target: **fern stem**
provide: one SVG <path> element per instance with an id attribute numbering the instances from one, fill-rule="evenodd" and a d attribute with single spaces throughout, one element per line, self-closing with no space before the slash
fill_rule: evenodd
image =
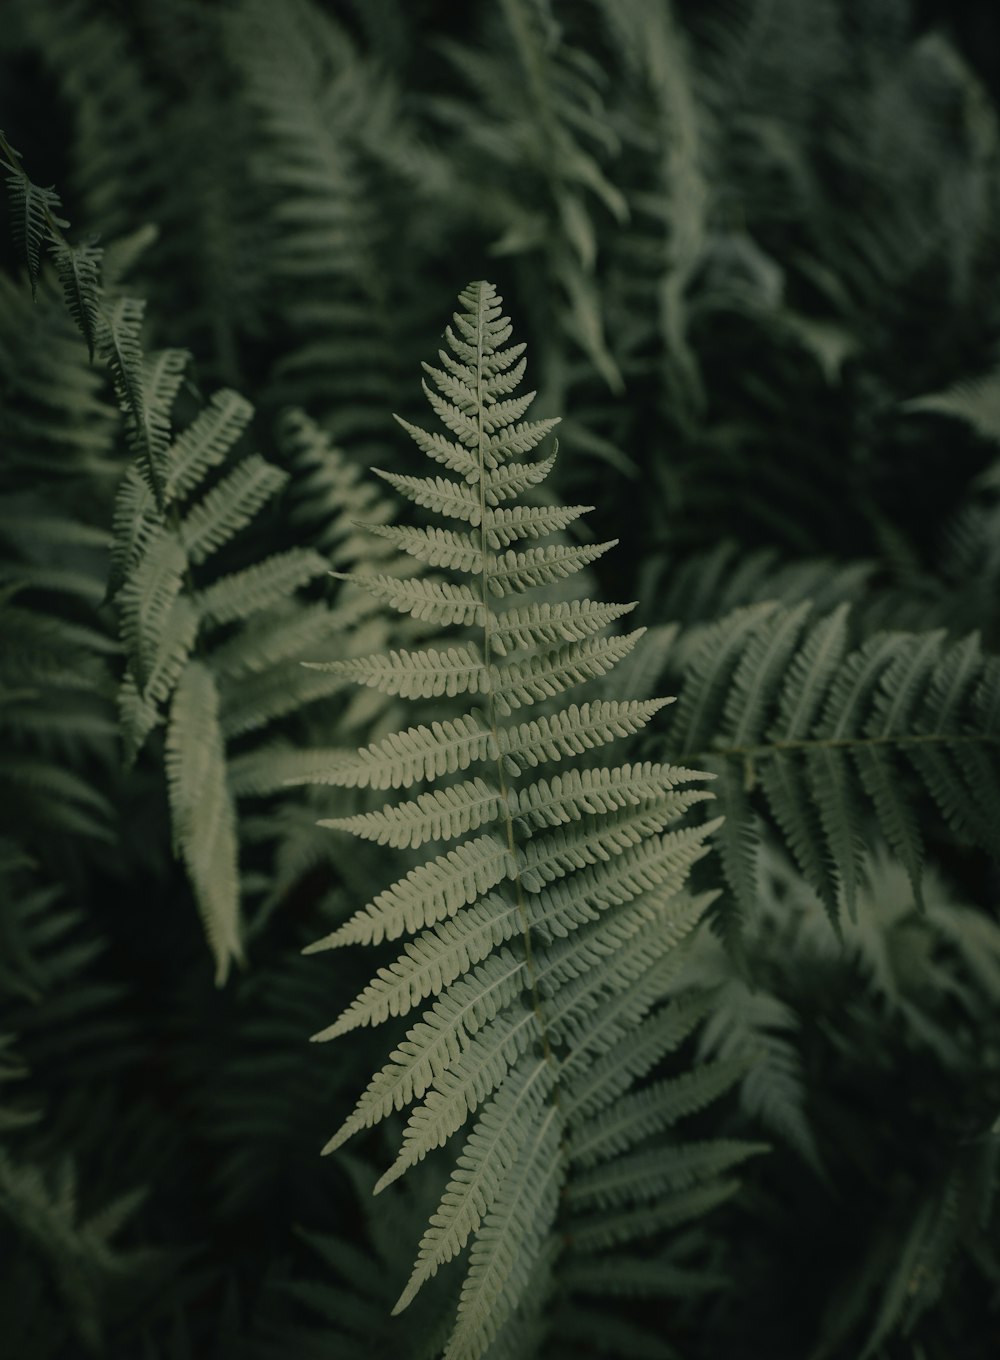
<path id="1" fill-rule="evenodd" d="M 526 972 L 528 978 L 533 1008 L 538 1024 L 544 1058 L 558 1072 L 558 1062 L 553 1054 L 537 980 L 538 976 L 534 961 L 531 930 L 517 856 L 513 823 L 508 800 L 508 790 L 502 757 L 499 753 L 498 726 L 494 691 L 491 685 L 488 691 L 488 722 L 497 754 L 496 767 L 507 847 L 513 863 L 515 899 L 521 926 Z M 482 376 L 483 338 L 482 328 L 483 300 L 481 293 L 477 317 L 476 374 L 479 490 L 481 554 L 482 564 L 480 583 L 483 607 L 483 660 L 488 672 L 491 663 L 493 611 L 490 605 L 489 567 L 493 554 L 488 549 L 487 524 L 485 442 Z M 558 1104 L 558 1087 L 554 1087 L 553 1100 Z"/>

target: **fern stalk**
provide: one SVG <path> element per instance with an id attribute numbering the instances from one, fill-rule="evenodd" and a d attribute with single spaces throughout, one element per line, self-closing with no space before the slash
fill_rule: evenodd
<path id="1" fill-rule="evenodd" d="M 478 436 L 477 452 L 480 517 L 481 531 L 484 541 L 480 579 L 480 596 L 483 609 L 482 635 L 484 664 L 488 669 L 491 663 L 494 614 L 490 604 L 490 554 L 484 549 L 491 514 L 486 497 L 487 473 L 484 424 L 483 363 L 483 324 L 487 304 L 491 297 L 489 289 L 481 288 L 478 293 L 476 349 L 476 385 Z M 514 872 L 513 883 L 521 929 L 525 962 L 530 982 L 533 1009 L 538 1021 L 546 1061 L 557 1071 L 537 984 L 537 975 L 533 960 L 532 935 L 519 865 Z M 495 694 L 491 686 L 486 699 L 490 731 L 498 752 L 495 763 L 507 847 L 517 866 L 516 839 L 509 804 L 508 789 L 500 746 Z"/>

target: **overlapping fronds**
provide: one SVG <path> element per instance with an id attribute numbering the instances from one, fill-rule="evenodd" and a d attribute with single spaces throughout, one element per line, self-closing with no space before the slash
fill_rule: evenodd
<path id="1" fill-rule="evenodd" d="M 462 128 L 462 150 L 472 163 L 484 154 L 493 155 L 510 175 L 497 175 L 487 197 L 473 194 L 467 208 L 483 220 L 497 254 L 524 257 L 545 290 L 546 306 L 572 350 L 579 349 L 609 387 L 620 391 L 623 380 L 607 337 L 596 268 L 603 229 L 621 229 L 629 219 L 629 207 L 607 166 L 622 149 L 614 124 L 606 113 L 607 77 L 600 64 L 575 38 L 549 0 L 504 0 L 481 46 L 449 41 L 443 45 L 458 78 L 468 86 L 469 98 L 438 97 L 434 111 L 447 127 Z M 471 168 L 456 178 L 459 194 L 474 173 Z M 516 82 L 522 98 L 511 100 L 511 82 Z M 524 166 L 529 166 L 533 184 L 526 184 Z"/>
<path id="2" fill-rule="evenodd" d="M 217 962 L 219 981 L 224 979 L 230 958 L 239 957 L 237 843 L 234 806 L 226 778 L 225 743 L 233 733 L 258 728 L 335 688 L 329 683 L 295 683 L 297 653 L 329 632 L 329 612 L 322 603 L 278 616 L 273 607 L 327 571 L 326 560 L 311 550 L 291 548 L 248 567 L 201 580 L 205 568 L 283 487 L 288 475 L 255 453 L 232 463 L 230 454 L 250 423 L 253 408 L 234 391 L 219 391 L 185 429 L 172 436 L 169 411 L 183 371 L 183 355 L 166 354 L 135 366 L 142 380 L 141 399 L 163 433 L 162 476 L 164 508 L 161 513 L 147 483 L 131 468 L 123 481 L 115 513 L 114 565 L 120 585 L 116 597 L 129 661 L 119 703 L 128 753 L 134 759 L 169 707 L 167 754 L 175 839 L 188 868 Z M 292 683 L 275 679 L 280 664 L 292 670 Z M 257 689 L 243 682 L 256 673 Z"/>
<path id="3" fill-rule="evenodd" d="M 92 245 L 77 251 L 64 237 L 53 194 L 38 229 L 65 283 L 66 305 L 88 345 L 94 345 L 110 372 L 133 460 L 121 480 L 114 508 L 108 593 L 116 603 L 127 662 L 118 708 L 127 757 L 132 762 L 168 712 L 167 759 L 175 846 L 185 861 L 216 960 L 218 981 L 224 980 L 231 959 L 240 957 L 237 835 L 233 799 L 226 780 L 225 743 L 233 735 L 257 729 L 343 687 L 340 678 L 306 675 L 299 664 L 302 651 L 326 643 L 337 623 L 325 603 L 287 605 L 292 593 L 328 572 L 327 561 L 311 549 L 291 548 L 242 569 L 212 574 L 213 561 L 285 486 L 289 475 L 254 452 L 234 461 L 231 454 L 250 424 L 254 408 L 234 390 L 217 391 L 183 429 L 174 429 L 174 412 L 189 360 L 187 352 L 172 348 L 146 355 L 142 339 L 144 301 L 105 290 L 100 277 L 103 253 Z M 23 762 L 10 775 L 70 810 L 86 791 L 72 773 Z M 31 185 L 5 141 L 0 147 L 19 197 Z M 87 797 L 73 815 L 82 830 L 86 804 L 101 800 Z M 198 815 L 199 799 L 208 792 L 209 815 Z"/>
<path id="4" fill-rule="evenodd" d="M 114 412 L 102 399 L 98 375 L 92 372 L 50 276 L 40 282 L 35 303 L 27 290 L 0 280 L 0 385 L 7 394 L 0 404 L 0 442 L 4 447 L 0 478 L 0 630 L 4 639 L 0 652 L 0 793 L 5 829 L 37 853 L 51 853 L 55 844 L 106 842 L 113 837 L 114 814 L 107 781 L 117 759 L 113 700 L 115 644 L 98 612 L 106 581 L 109 538 L 103 519 L 110 500 L 114 470 Z"/>
<path id="5" fill-rule="evenodd" d="M 321 412 L 337 440 L 368 441 L 382 420 L 405 349 L 406 299 L 397 290 L 390 302 L 383 280 L 394 243 L 385 206 L 406 183 L 427 192 L 434 172 L 433 160 L 410 133 L 408 112 L 400 106 L 382 72 L 359 48 L 348 28 L 320 7 L 304 0 L 277 7 L 255 0 L 243 0 L 226 16 L 226 47 L 255 121 L 253 170 L 271 220 L 273 243 L 267 255 L 279 319 L 286 338 L 284 355 L 274 374 L 276 399 Z"/>
<path id="6" fill-rule="evenodd" d="M 76 1169 L 66 1162 L 51 1179 L 35 1165 L 21 1164 L 0 1148 L 0 1218 L 13 1226 L 22 1254 L 40 1257 L 52 1279 L 52 1303 L 71 1323 L 73 1333 L 91 1352 L 102 1348 L 101 1317 L 104 1300 L 117 1282 L 139 1270 L 145 1264 L 144 1253 L 119 1249 L 113 1241 L 146 1197 L 144 1191 L 132 1192 L 84 1217 L 77 1200 Z M 12 1307 L 7 1322 L 13 1328 L 21 1321 Z M 30 1296 L 19 1301 L 24 1312 L 31 1316 Z M 21 1259 L 18 1272 L 23 1279 L 30 1278 Z"/>
<path id="7" fill-rule="evenodd" d="M 317 1360 L 487 1352 L 489 1360 L 937 1360 L 995 1360 L 1000 1066 L 995 659 L 1000 645 L 999 136 L 991 7 L 904 0 L 502 0 L 491 7 L 380 0 L 5 0 L 0 31 L 3 116 L 26 160 L 0 141 L 10 275 L 0 278 L 0 819 L 0 1160 L 0 1351 L 46 1360 L 104 1349 L 132 1360 Z M 495 253 L 523 312 L 535 405 L 520 352 L 481 380 L 448 341 L 424 373 L 434 428 L 411 375 L 438 325 L 438 282 Z M 101 1234 L 101 1209 L 144 1182 L 152 1193 L 119 1235 Z M 126 1269 L 135 1242 L 178 1246 L 159 1282 Z M 330 1115 L 377 1170 L 363 1171 L 343 1143 L 318 1172 Z M 742 1138 L 773 1141 L 732 1204 Z M 718 810 L 722 851 L 686 870 Z M 221 994 L 198 936 L 198 906 L 216 955 Z"/>
<path id="8" fill-rule="evenodd" d="M 906 1186 L 888 1213 L 882 1189 L 871 1189 L 865 1206 L 872 1222 L 860 1260 L 850 1250 L 835 1269 L 836 1279 L 818 1329 L 817 1356 L 831 1357 L 846 1351 L 872 1358 L 915 1335 L 924 1317 L 931 1325 L 944 1290 L 978 1273 L 994 1289 L 999 1269 L 986 1245 L 996 1187 L 997 1103 L 1000 1098 L 1000 1070 L 992 1053 L 982 1053 L 981 1036 L 994 1030 L 1000 993 L 1000 931 L 994 918 L 961 900 L 936 871 L 926 873 L 923 907 L 918 905 L 904 866 L 881 845 L 864 857 L 858 916 L 835 932 L 817 895 L 808 889 L 791 860 L 768 844 L 761 858 L 760 911 L 746 941 L 753 968 L 766 981 L 754 995 L 761 1015 L 770 1010 L 778 1024 L 787 999 L 811 1022 L 824 1015 L 834 1052 L 856 1045 L 868 1058 L 840 1070 L 852 1081 L 882 1083 L 911 1060 L 941 1094 L 935 1102 L 904 1102 L 887 1126 L 860 1145 L 845 1148 L 824 1126 L 824 1098 L 815 1071 L 806 1079 L 795 1063 L 774 1064 L 778 1051 L 759 1068 L 773 1100 L 758 1107 L 744 1086 L 746 1114 L 791 1137 L 773 1118 L 808 1112 L 810 1137 L 842 1185 L 858 1174 L 874 1188 L 873 1168 L 890 1165 Z M 684 972 L 687 981 L 708 983 L 724 957 L 702 937 L 699 961 Z M 718 1046 L 728 1005 L 725 1000 L 703 1031 L 702 1041 Z M 746 1009 L 749 1027 L 731 1032 L 730 1043 L 757 1043 L 752 1006 Z M 815 1211 L 825 1218 L 830 1200 L 822 1189 Z M 794 1049 L 803 1047 L 802 1025 Z"/>
<path id="9" fill-rule="evenodd" d="M 394 545 L 472 579 L 462 595 L 424 593 L 420 615 L 443 627 L 454 623 L 457 603 L 472 632 L 450 646 L 329 663 L 334 672 L 406 697 L 471 696 L 466 714 L 401 731 L 312 777 L 331 784 L 400 788 L 466 770 L 475 772 L 404 801 L 330 822 L 335 829 L 403 848 L 445 839 L 460 843 L 416 866 L 312 949 L 412 937 L 321 1039 L 429 1004 L 326 1149 L 337 1148 L 352 1134 L 412 1105 L 398 1160 L 379 1184 L 387 1184 L 473 1121 L 450 1182 L 422 1240 L 416 1265 L 396 1307 L 404 1308 L 428 1279 L 472 1242 L 456 1321 L 445 1351 L 450 1360 L 506 1352 L 490 1349 L 527 1295 L 531 1279 L 562 1231 L 586 1257 L 698 1214 L 725 1191 L 724 1173 L 757 1150 L 749 1144 L 677 1144 L 673 1123 L 717 1097 L 741 1075 L 738 1066 L 710 1066 L 632 1094 L 629 1090 L 689 1033 L 699 1012 L 664 1000 L 664 987 L 708 901 L 682 889 L 716 822 L 674 829 L 685 809 L 708 794 L 688 786 L 701 775 L 664 764 L 573 767 L 522 784 L 521 771 L 587 751 L 642 727 L 665 701 L 570 704 L 524 722 L 522 710 L 602 673 L 635 648 L 640 635 L 596 636 L 627 609 L 582 601 L 500 607 L 501 600 L 579 571 L 598 551 L 560 544 L 521 550 L 503 548 L 514 526 L 531 523 L 528 509 L 498 507 L 493 492 L 509 463 L 541 442 L 551 423 L 523 421 L 526 403 L 499 399 L 522 353 L 492 285 L 474 282 L 462 294 L 433 378 L 432 406 L 456 438 L 447 461 L 464 479 L 437 477 L 426 493 L 408 478 L 399 487 L 419 502 L 459 511 L 471 533 L 401 527 L 391 532 Z M 551 511 L 532 526 L 540 534 L 558 531 L 568 520 Z M 433 458 L 438 450 L 427 432 L 413 429 L 414 440 Z M 354 583 L 381 596 L 381 578 L 358 575 Z M 624 1098 L 635 1117 L 620 1123 L 614 1112 Z M 573 1224 L 555 1227 L 560 1203 Z"/>

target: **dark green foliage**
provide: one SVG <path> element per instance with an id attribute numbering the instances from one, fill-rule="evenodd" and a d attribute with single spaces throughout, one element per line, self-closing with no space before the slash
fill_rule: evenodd
<path id="1" fill-rule="evenodd" d="M 733 1360 L 994 1360 L 1000 1291 L 995 1193 L 1000 1081 L 997 827 L 1000 823 L 999 24 L 989 4 L 887 0 L 502 0 L 483 6 L 395 0 L 6 0 L 0 24 L 0 1224 L 0 1349 L 33 1360 L 267 1360 L 343 1356 Z M 515 353 L 486 401 L 441 327 L 461 286 L 495 277 L 528 352 L 533 406 Z M 692 860 L 689 892 L 650 881 L 674 854 Z M 463 296 L 485 329 L 500 323 L 481 284 Z M 409 1092 L 382 1089 L 439 1040 Z M 317 940 L 365 946 L 302 954 Z"/>

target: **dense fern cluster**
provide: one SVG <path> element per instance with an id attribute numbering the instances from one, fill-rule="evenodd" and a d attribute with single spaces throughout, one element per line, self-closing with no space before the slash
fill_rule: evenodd
<path id="1" fill-rule="evenodd" d="M 8 0 L 0 30 L 0 629 L 0 1334 L 10 1352 L 37 1360 L 275 1360 L 384 1355 L 420 1360 L 678 1360 L 993 1360 L 1000 1289 L 995 1198 L 1000 1099 L 1000 635 L 998 93 L 988 14 L 897 0 L 501 0 L 487 7 L 389 1 Z"/>

